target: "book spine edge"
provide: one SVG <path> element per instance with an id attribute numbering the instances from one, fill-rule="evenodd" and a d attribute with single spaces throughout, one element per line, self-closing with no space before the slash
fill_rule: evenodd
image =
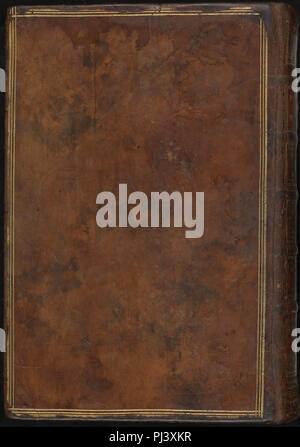
<path id="1" fill-rule="evenodd" d="M 274 5 L 274 13 L 275 33 L 278 32 L 277 43 L 281 40 L 281 44 L 274 48 L 273 59 L 277 49 L 279 56 L 278 73 L 273 72 L 275 89 L 276 93 L 274 106 L 276 115 L 275 128 L 269 129 L 270 133 L 274 132 L 275 148 L 275 182 L 274 195 L 274 213 L 270 214 L 274 217 L 273 229 L 275 236 L 273 242 L 273 253 L 268 254 L 275 258 L 274 262 L 272 302 L 271 314 L 272 312 L 271 336 L 273 389 L 274 399 L 273 418 L 274 422 L 287 422 L 299 418 L 299 395 L 297 379 L 297 357 L 292 348 L 292 331 L 297 325 L 297 298 L 296 294 L 297 258 L 296 222 L 298 193 L 297 186 L 297 98 L 292 89 L 292 72 L 296 65 L 298 22 L 297 12 L 292 8 L 286 5 Z"/>

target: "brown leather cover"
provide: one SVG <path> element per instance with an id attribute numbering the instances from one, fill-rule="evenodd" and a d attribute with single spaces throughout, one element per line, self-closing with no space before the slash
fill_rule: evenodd
<path id="1" fill-rule="evenodd" d="M 296 107 L 290 76 L 295 60 L 297 27 L 295 11 L 285 4 L 238 4 L 180 5 L 144 5 L 60 7 L 14 7 L 9 10 L 7 25 L 8 47 L 6 202 L 6 327 L 8 334 L 5 399 L 8 416 L 23 418 L 62 418 L 286 421 L 298 416 L 298 393 L 291 333 L 296 324 L 295 277 L 295 225 L 296 183 L 295 179 Z M 96 224 L 97 194 L 106 190 L 118 195 L 118 185 L 128 184 L 128 191 L 159 192 L 205 192 L 205 229 L 203 237 L 186 239 L 183 228 L 99 228 Z"/>

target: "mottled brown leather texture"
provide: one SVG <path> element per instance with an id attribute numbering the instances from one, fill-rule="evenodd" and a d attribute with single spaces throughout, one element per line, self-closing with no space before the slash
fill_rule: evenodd
<path id="1" fill-rule="evenodd" d="M 279 4 L 177 5 L 140 5 L 72 7 L 11 7 L 7 22 L 8 75 L 6 173 L 6 326 L 8 337 L 5 397 L 8 416 L 23 418 L 58 418 L 170 420 L 284 421 L 298 417 L 295 357 L 291 349 L 291 331 L 295 324 L 295 189 L 296 107 L 289 74 L 295 64 L 296 14 L 289 6 Z M 126 182 L 129 192 L 205 192 L 205 232 L 201 238 L 185 239 L 183 228 L 100 228 L 96 226 L 97 193 L 108 190 L 118 195 L 118 185 Z"/>

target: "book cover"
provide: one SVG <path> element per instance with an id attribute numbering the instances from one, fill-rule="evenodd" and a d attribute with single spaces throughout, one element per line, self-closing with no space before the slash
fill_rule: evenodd
<path id="1" fill-rule="evenodd" d="M 297 417 L 299 409 L 295 355 L 291 348 L 291 331 L 296 325 L 295 275 L 296 143 L 296 100 L 290 84 L 296 56 L 297 18 L 294 10 L 284 4 L 256 4 L 71 6 L 11 7 L 7 21 L 6 211 L 5 284 L 7 348 L 5 379 L 6 414 L 14 418 L 219 421 L 287 421 Z"/>

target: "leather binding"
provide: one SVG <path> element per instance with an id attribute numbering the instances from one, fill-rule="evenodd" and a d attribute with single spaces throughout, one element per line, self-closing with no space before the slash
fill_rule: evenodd
<path id="1" fill-rule="evenodd" d="M 270 178 L 270 189 L 273 193 L 270 202 L 274 218 L 270 232 L 275 236 L 270 242 L 273 246 L 273 258 L 272 267 L 274 274 L 273 279 L 274 295 L 272 318 L 268 340 L 272 347 L 270 368 L 273 372 L 273 392 L 277 389 L 280 393 L 273 393 L 276 397 L 273 409 L 278 419 L 295 418 L 299 411 L 299 394 L 297 386 L 296 358 L 286 348 L 291 336 L 291 328 L 297 327 L 296 266 L 297 247 L 296 242 L 296 216 L 297 194 L 296 168 L 297 126 L 297 110 L 296 97 L 291 88 L 291 73 L 296 64 L 297 39 L 298 23 L 295 19 L 294 10 L 276 5 L 272 5 L 274 13 L 271 51 L 270 62 L 270 90 L 275 93 L 273 99 L 271 93 L 270 114 L 270 120 L 275 126 L 269 130 L 270 136 L 270 147 L 274 148 L 272 163 L 273 174 Z"/>
<path id="2" fill-rule="evenodd" d="M 198 421 L 238 421 L 283 422 L 299 417 L 299 394 L 297 385 L 296 356 L 291 349 L 291 333 L 296 324 L 296 204 L 297 200 L 296 177 L 297 114 L 296 97 L 291 88 L 291 71 L 295 67 L 298 24 L 296 11 L 286 4 L 242 4 L 69 6 L 9 8 L 7 22 L 7 97 L 6 120 L 5 300 L 7 343 L 5 378 L 5 405 L 7 415 L 12 418 Z M 180 229 L 176 230 L 172 244 L 165 229 L 147 229 L 144 238 L 131 229 L 98 230 L 95 225 L 94 193 L 114 188 L 124 180 L 136 190 L 157 191 L 179 184 L 186 190 L 203 186 L 206 196 L 206 232 L 204 237 L 187 245 Z M 149 80 L 161 78 L 148 98 L 157 113 L 146 106 L 147 112 L 167 122 L 157 135 L 143 122 L 144 110 L 136 109 L 135 122 L 125 118 L 134 112 L 130 94 L 137 95 L 140 79 L 128 85 L 128 67 L 119 79 L 115 56 L 121 56 L 122 66 L 135 67 L 151 58 L 157 78 L 149 78 L 149 69 L 142 71 L 145 92 L 149 96 Z M 229 95 L 206 79 L 197 65 L 200 55 L 214 77 L 221 62 Z M 235 237 L 235 244 L 224 239 L 209 199 L 214 192 L 212 184 L 218 193 L 213 202 Z M 201 116 L 201 123 L 225 151 L 216 155 L 198 133 L 197 116 Z M 164 94 L 167 90 L 173 102 L 170 111 L 178 107 L 178 121 L 165 116 Z M 193 72 L 207 84 L 207 94 L 200 101 L 194 86 Z M 229 164 L 224 163 L 224 154 L 236 163 L 236 172 L 245 171 L 239 183 L 234 183 Z M 126 107 L 121 115 L 115 107 L 118 88 L 126 95 Z M 183 138 L 190 149 L 186 151 L 177 147 L 165 151 L 164 145 Z M 105 147 L 106 140 L 121 142 L 119 156 Z M 222 133 L 232 109 L 235 113 L 230 135 Z M 175 88 L 182 96 L 171 95 L 168 89 L 173 75 L 179 80 Z M 207 164 L 208 174 L 194 172 L 194 163 Z M 244 79 L 235 78 L 235 59 L 239 60 Z M 129 48 L 138 48 L 142 56 L 122 56 Z M 78 89 L 73 77 L 72 56 L 82 88 Z M 188 33 L 199 24 L 202 35 L 198 39 Z M 243 88 L 238 100 L 230 77 Z M 59 97 L 53 98 L 50 86 L 54 76 Z M 169 50 L 175 41 L 183 45 L 183 52 Z M 47 61 L 55 65 L 55 55 L 61 75 L 57 76 Z M 258 60 L 259 72 L 244 56 Z M 226 43 L 236 57 L 231 59 L 222 42 Z M 69 210 L 61 221 L 62 202 Z M 228 212 L 223 208 L 222 189 L 227 200 Z M 80 213 L 69 208 L 70 202 L 78 205 Z M 99 164 L 97 144 L 104 153 Z M 236 199 L 240 194 L 245 200 L 244 208 Z M 132 240 L 136 246 L 144 255 L 132 251 Z M 123 265 L 123 272 L 115 273 L 118 262 Z M 181 259 L 188 261 L 188 267 L 182 267 Z M 230 107 L 221 101 L 225 94 Z M 217 88 L 220 104 L 215 105 Z M 160 28 L 158 18 L 166 24 Z"/>

